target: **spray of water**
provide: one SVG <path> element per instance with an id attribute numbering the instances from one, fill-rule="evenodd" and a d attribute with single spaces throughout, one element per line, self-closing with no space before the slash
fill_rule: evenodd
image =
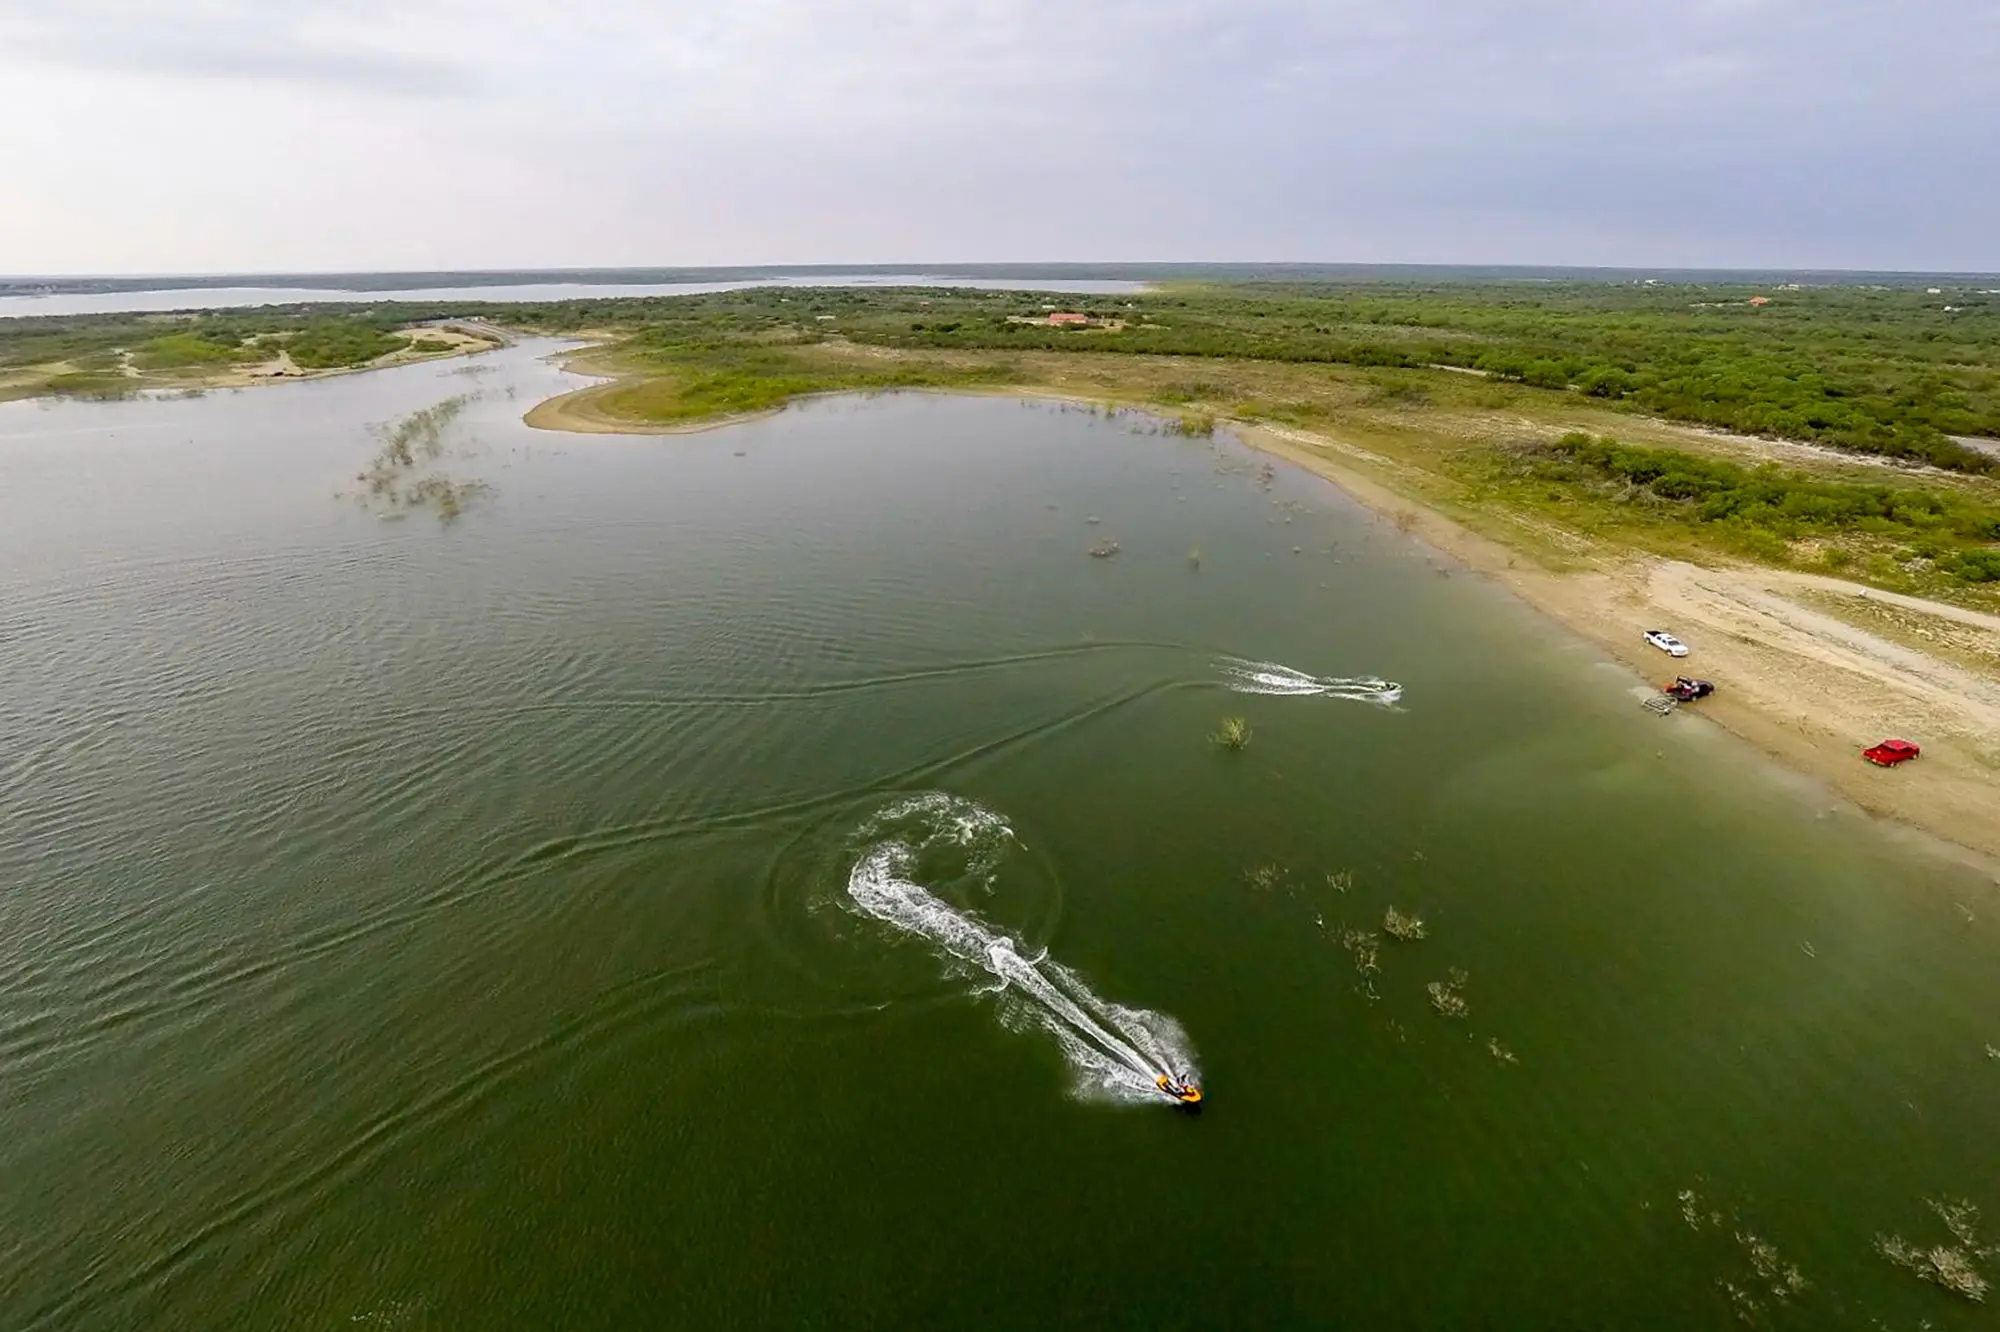
<path id="1" fill-rule="evenodd" d="M 1267 695 L 1330 697 L 1390 706 L 1398 702 L 1402 695 L 1402 685 L 1377 677 L 1316 677 L 1280 664 L 1228 658 L 1218 663 L 1227 685 L 1233 692 Z"/>
<path id="2" fill-rule="evenodd" d="M 1133 1102 L 1161 1100 L 1156 1080 L 1163 1075 L 1191 1082 L 1199 1077 L 1191 1047 L 1179 1025 L 1166 1015 L 1115 1005 L 1097 996 L 1080 976 L 1045 956 L 1025 958 L 1013 938 L 946 902 L 916 881 L 926 860 L 947 859 L 953 868 L 990 888 L 1003 851 L 1014 840 L 1011 828 L 996 814 L 972 802 L 940 793 L 928 793 L 898 801 L 862 827 L 864 849 L 849 875 L 849 897 L 860 912 L 928 943 L 948 964 L 982 978 L 999 997 L 1003 1019 L 1013 1028 L 1039 1030 L 1054 1039 L 1073 1072 L 1075 1093 L 1087 1099 Z"/>

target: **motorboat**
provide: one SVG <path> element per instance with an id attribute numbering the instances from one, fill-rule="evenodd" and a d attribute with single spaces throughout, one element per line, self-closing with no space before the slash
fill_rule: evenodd
<path id="1" fill-rule="evenodd" d="M 1155 1079 L 1158 1089 L 1180 1107 L 1192 1111 L 1199 1111 L 1204 1096 L 1198 1086 L 1163 1073 Z"/>

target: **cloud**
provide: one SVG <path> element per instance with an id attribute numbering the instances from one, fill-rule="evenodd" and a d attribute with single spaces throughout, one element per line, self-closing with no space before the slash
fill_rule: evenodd
<path id="1" fill-rule="evenodd" d="M 35 206 L 0 212 L 0 251 L 15 265 L 102 267 L 90 254 L 145 255 L 154 267 L 325 267 L 1068 258 L 1228 258 L 2000 267 L 1986 220 L 2000 213 L 2000 5 L 1982 0 L 1696 0 L 1680 5 L 1562 0 L 625 0 L 329 0 L 284 8 L 237 0 L 0 0 L 0 162 Z M 379 207 L 382 196 L 413 200 L 451 225 L 414 230 Z M 172 129 L 190 125 L 227 129 L 212 143 Z M 412 115 L 409 97 L 449 99 Z"/>
<path id="2" fill-rule="evenodd" d="M 140 5 L 108 0 L 71 0 L 58 7 L 9 0 L 0 5 L 0 27 L 17 63 L 25 55 L 58 65 L 145 75 L 200 79 L 251 79 L 299 85 L 333 85 L 372 93 L 433 96 L 465 92 L 476 84 L 473 69 L 420 52 L 377 45 L 366 37 L 367 7 L 337 4 L 309 15 L 278 6 L 223 3 Z"/>

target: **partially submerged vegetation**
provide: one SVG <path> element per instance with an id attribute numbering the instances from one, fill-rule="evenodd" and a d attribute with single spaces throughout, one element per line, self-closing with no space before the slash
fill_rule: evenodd
<path id="1" fill-rule="evenodd" d="M 1691 1231 L 1714 1237 L 1710 1242 L 1719 1246 L 1717 1257 L 1725 1267 L 1715 1284 L 1726 1300 L 1729 1312 L 1737 1321 L 1749 1326 L 1767 1326 L 1768 1305 L 1789 1305 L 1805 1296 L 1813 1287 L 1800 1268 L 1781 1253 L 1776 1244 L 1756 1231 L 1741 1217 L 1701 1198 L 1692 1187 L 1678 1193 L 1680 1216 Z"/>
<path id="2" fill-rule="evenodd" d="M 2000 1254 L 2000 1245 L 1983 1245 L 1978 1234 L 1981 1209 L 1964 1199 L 1929 1199 L 1927 1205 L 1952 1236 L 1953 1244 L 1918 1245 L 1893 1234 L 1876 1235 L 1875 1250 L 1890 1262 L 1947 1291 L 1974 1302 L 1983 1302 L 1991 1286 L 1978 1265 Z"/>
<path id="3" fill-rule="evenodd" d="M 447 431 L 471 403 L 474 395 L 464 394 L 445 399 L 377 430 L 383 445 L 369 465 L 356 479 L 363 485 L 362 501 L 382 507 L 385 516 L 418 509 L 428 509 L 446 524 L 456 520 L 474 499 L 490 490 L 485 483 L 475 480 L 457 481 L 440 472 L 418 472 L 445 454 Z"/>
<path id="4" fill-rule="evenodd" d="M 1262 892 L 1272 891 L 1284 881 L 1285 873 L 1283 867 L 1272 862 L 1253 867 L 1245 872 L 1245 880 L 1252 888 Z"/>
<path id="5" fill-rule="evenodd" d="M 1426 926 L 1420 918 L 1402 913 L 1394 905 L 1386 908 L 1383 926 L 1383 931 L 1391 937 L 1404 942 L 1413 942 L 1426 938 Z"/>
<path id="6" fill-rule="evenodd" d="M 1248 746 L 1253 735 L 1252 729 L 1243 716 L 1230 716 L 1223 718 L 1217 730 L 1211 737 L 1212 742 L 1230 751 L 1240 751 Z"/>
<path id="7" fill-rule="evenodd" d="M 1447 981 L 1432 981 L 1425 986 L 1433 1008 L 1441 1015 L 1450 1018 L 1464 1018 L 1470 1009 L 1463 994 L 1469 979 L 1468 972 L 1453 967 L 1449 972 Z"/>
<path id="8" fill-rule="evenodd" d="M 1352 958 L 1357 972 L 1366 978 L 1380 971 L 1380 937 L 1376 933 L 1343 926 L 1336 936 L 1336 941 Z"/>

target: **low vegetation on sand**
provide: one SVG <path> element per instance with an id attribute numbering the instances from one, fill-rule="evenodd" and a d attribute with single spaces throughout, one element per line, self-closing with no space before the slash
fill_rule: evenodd
<path id="1" fill-rule="evenodd" d="M 577 302 L 492 312 L 495 317 L 553 332 L 613 328 L 661 346 L 741 337 L 766 345 L 828 340 L 920 352 L 1054 353 L 1102 361 L 1134 356 L 1398 370 L 1446 367 L 1462 380 L 1567 394 L 1606 408 L 1973 471 L 2000 472 L 2000 459 L 1959 443 L 1955 437 L 2000 438 L 2000 298 L 1975 286 L 1932 293 L 1922 287 L 1831 285 L 1795 289 L 1750 284 L 1433 282 L 1195 284 L 1095 300 L 1087 314 L 1099 325 L 1081 333 L 1033 318 L 1046 302 L 1039 294 L 949 289 L 764 289 L 605 305 Z M 1424 381 L 1391 378 L 1376 385 L 1377 405 L 1421 406 L 1433 391 Z M 1209 395 L 1194 392 L 1181 422 L 1198 434 Z"/>
<path id="2" fill-rule="evenodd" d="M 409 339 L 351 320 L 316 320 L 297 332 L 266 338 L 266 345 L 281 345 L 296 365 L 308 369 L 340 368 L 363 364 L 407 347 Z"/>
<path id="3" fill-rule="evenodd" d="M 1632 522 L 1707 529 L 1718 540 L 1747 554 L 1784 559 L 1793 544 L 1816 538 L 1823 543 L 1821 561 L 1832 569 L 1848 569 L 1863 551 L 1901 562 L 1921 560 L 1942 576 L 1963 583 L 2000 583 L 2000 502 L 1890 476 L 1874 483 L 1834 480 L 1771 464 L 1753 467 L 1676 450 L 1626 444 L 1571 431 L 1549 447 L 1524 449 L 1501 462 L 1497 474 L 1515 473 L 1574 495 L 1583 493 L 1630 510 Z"/>
<path id="4" fill-rule="evenodd" d="M 684 338 L 659 330 L 643 331 L 619 349 L 613 368 L 626 377 L 619 383 L 589 391 L 593 409 L 613 418 L 654 425 L 669 425 L 776 410 L 795 398 L 826 392 L 991 387 L 1017 378 L 1007 366 L 960 367 L 882 363 L 829 364 L 802 359 L 785 346 L 711 338 Z"/>
<path id="5" fill-rule="evenodd" d="M 191 384 L 241 382 L 260 364 L 276 363 L 281 353 L 290 354 L 285 374 L 359 367 L 406 349 L 418 354 L 436 354 L 478 345 L 469 341 L 407 335 L 405 327 L 435 312 L 411 308 L 340 310 L 297 306 L 207 313 L 145 313 L 0 319 L 0 399 L 47 394 L 71 396 L 120 396 L 151 387 L 181 388 Z"/>
<path id="6" fill-rule="evenodd" d="M 245 344 L 224 330 L 198 328 L 164 334 L 147 340 L 134 352 L 134 364 L 142 369 L 174 369 L 221 366 L 266 359 L 268 354 L 260 347 Z"/>

